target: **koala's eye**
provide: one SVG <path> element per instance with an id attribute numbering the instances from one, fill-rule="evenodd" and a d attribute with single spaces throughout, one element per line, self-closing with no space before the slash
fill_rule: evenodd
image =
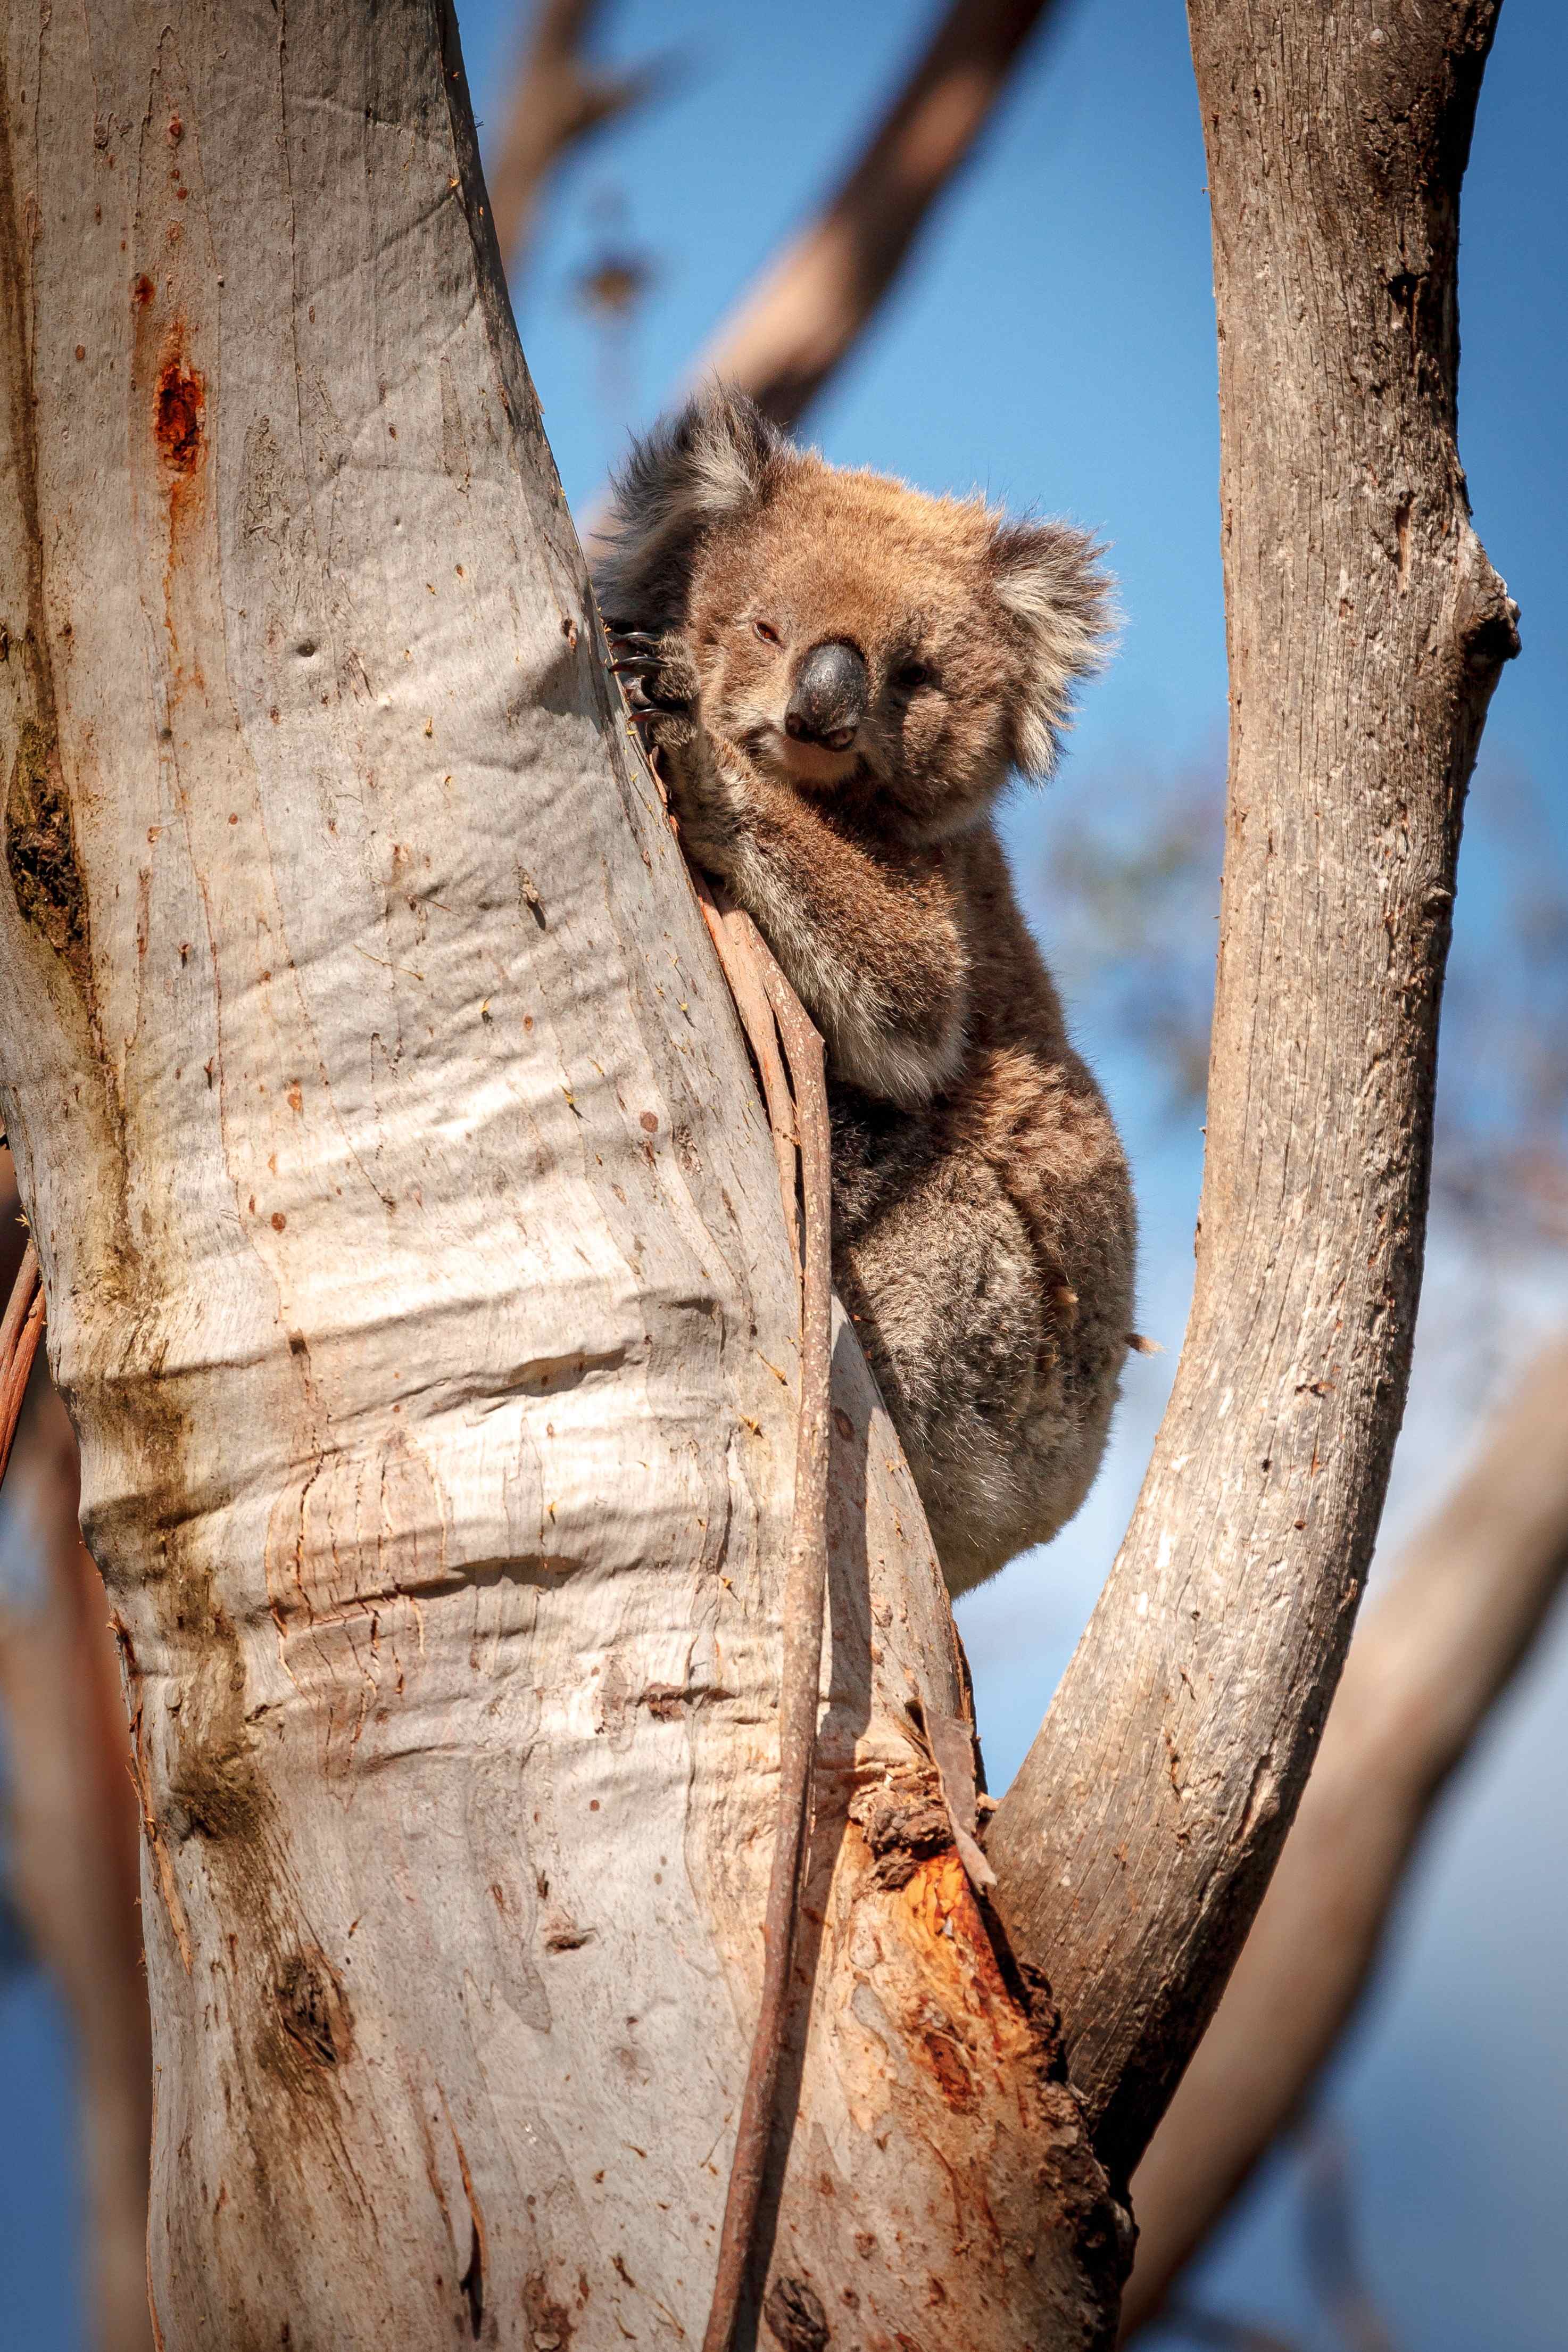
<path id="1" fill-rule="evenodd" d="M 781 641 L 778 632 L 767 622 L 756 619 L 753 624 L 755 635 L 763 642 L 772 646 L 779 646 Z"/>
<path id="2" fill-rule="evenodd" d="M 893 682 L 901 692 L 909 693 L 930 682 L 932 672 L 927 665 L 917 660 L 911 660 L 901 665 L 894 673 Z"/>

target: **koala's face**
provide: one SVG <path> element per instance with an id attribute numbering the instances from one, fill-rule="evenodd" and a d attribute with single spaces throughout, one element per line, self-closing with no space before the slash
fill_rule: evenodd
<path id="1" fill-rule="evenodd" d="M 1008 638 L 984 570 L 989 531 L 977 509 L 944 505 L 870 476 L 836 473 L 813 459 L 800 459 L 757 511 L 714 529 L 695 561 L 686 626 L 702 681 L 705 724 L 804 790 L 832 791 L 868 772 L 920 822 L 959 818 L 975 795 L 996 789 L 1009 768 L 1014 739 Z"/>
<path id="2" fill-rule="evenodd" d="M 606 613 L 641 627 L 682 626 L 696 660 L 704 725 L 796 788 L 821 795 L 875 793 L 894 802 L 918 837 L 935 839 L 973 822 L 1015 767 L 1041 775 L 1051 769 L 1075 678 L 1093 665 L 1106 625 L 1106 586 L 1088 540 L 1061 525 L 1009 524 L 977 500 L 936 499 L 871 473 L 841 471 L 782 441 L 747 402 L 716 390 L 639 448 L 618 490 L 616 530 L 599 572 Z"/>

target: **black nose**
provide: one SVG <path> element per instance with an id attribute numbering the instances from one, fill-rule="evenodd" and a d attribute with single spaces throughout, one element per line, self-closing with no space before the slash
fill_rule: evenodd
<path id="1" fill-rule="evenodd" d="M 800 664 L 785 718 L 786 730 L 791 740 L 821 744 L 833 751 L 847 750 L 866 713 L 870 696 L 865 664 L 854 647 L 841 641 L 829 641 L 812 647 Z"/>

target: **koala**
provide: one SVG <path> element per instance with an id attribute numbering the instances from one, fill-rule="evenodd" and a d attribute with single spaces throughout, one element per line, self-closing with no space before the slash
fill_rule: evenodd
<path id="1" fill-rule="evenodd" d="M 834 1278 L 904 1444 L 950 1591 L 962 1591 L 1058 1530 L 1083 1501 L 1102 1456 L 1130 1333 L 1135 1220 L 1125 1159 L 1101 1090 L 1069 1041 L 1057 992 L 1018 908 L 992 816 L 1014 771 L 1043 780 L 1055 765 L 1075 683 L 1097 665 L 1109 628 L 1109 588 L 1090 540 L 1061 523 L 1008 520 L 979 500 L 931 497 L 873 472 L 839 469 L 789 442 L 738 392 L 714 385 L 632 449 L 600 544 L 594 583 L 690 857 L 749 912 L 825 1038 L 832 1136 Z"/>

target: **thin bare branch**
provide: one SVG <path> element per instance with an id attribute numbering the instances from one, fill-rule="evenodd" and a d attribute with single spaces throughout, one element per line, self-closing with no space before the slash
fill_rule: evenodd
<path id="1" fill-rule="evenodd" d="M 544 185 L 567 152 L 591 133 L 645 102 L 668 70 L 663 61 L 619 74 L 596 68 L 584 54 L 601 0 L 539 0 L 528 41 L 519 63 L 506 131 L 489 181 L 491 206 L 501 253 L 515 278 L 524 267 Z"/>
<path id="2" fill-rule="evenodd" d="M 1140 2242 L 1124 2301 L 1123 2340 L 1159 2315 L 1173 2282 L 1298 2112 L 1359 2000 L 1375 1963 L 1412 1851 L 1452 1769 L 1466 1753 L 1530 1647 L 1568 1573 L 1568 1337 L 1534 1361 L 1494 1423 L 1474 1465 L 1406 1550 L 1396 1580 L 1356 1635 L 1294 1827 L 1228 1988 L 1133 2182 Z"/>
<path id="3" fill-rule="evenodd" d="M 0 1326 L 0 1481 L 5 1477 L 44 1320 L 44 1303 L 37 1249 L 30 1238 L 25 1246 L 19 1268 Z"/>
<path id="4" fill-rule="evenodd" d="M 793 427 L 845 362 L 895 284 L 927 215 L 973 152 L 1006 89 L 1023 47 L 1061 0 L 955 0 L 905 82 L 823 210 L 768 264 L 702 352 L 692 372 L 695 381 L 716 376 L 738 383 L 779 425 Z M 602 488 L 579 512 L 579 533 L 591 550 L 607 509 Z"/>
<path id="5" fill-rule="evenodd" d="M 1304 2185 L 1304 2234 L 1307 2266 L 1314 2294 L 1347 2352 L 1396 2352 L 1396 2345 L 1364 2273 L 1355 2224 L 1348 2156 L 1342 2133 L 1321 2125 L 1310 2134 Z"/>
<path id="6" fill-rule="evenodd" d="M 701 356 L 696 372 L 737 382 L 781 425 L 793 425 L 841 363 L 889 293 L 932 207 L 972 152 L 1009 81 L 1019 54 L 1055 0 L 955 0 L 867 145 L 820 215 L 794 237 L 754 285 Z"/>

